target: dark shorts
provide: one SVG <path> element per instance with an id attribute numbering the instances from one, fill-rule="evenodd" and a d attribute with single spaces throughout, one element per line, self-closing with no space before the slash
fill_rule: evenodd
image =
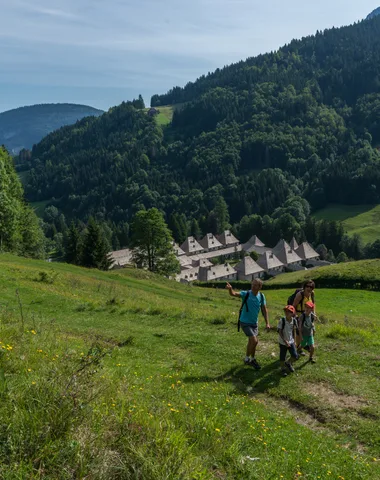
<path id="1" fill-rule="evenodd" d="M 279 344 L 280 348 L 280 361 L 285 361 L 288 350 L 290 354 L 294 359 L 298 359 L 299 357 L 298 353 L 297 352 L 295 343 L 294 343 L 289 347 L 288 347 L 285 345 Z"/>
<path id="2" fill-rule="evenodd" d="M 243 331 L 247 337 L 253 337 L 251 336 L 257 337 L 258 335 L 258 327 L 257 323 L 256 325 L 244 323 L 241 322 L 241 327 Z"/>

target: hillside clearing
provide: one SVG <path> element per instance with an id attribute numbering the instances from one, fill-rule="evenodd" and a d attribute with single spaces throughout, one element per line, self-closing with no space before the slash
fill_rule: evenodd
<path id="1" fill-rule="evenodd" d="M 313 216 L 318 220 L 322 220 L 324 219 L 332 221 L 334 220 L 342 222 L 345 230 L 349 235 L 360 234 L 364 244 L 371 243 L 380 238 L 380 205 L 372 206 L 374 205 L 331 205 L 316 212 Z"/>
<path id="2" fill-rule="evenodd" d="M 235 331 L 239 301 L 230 298 L 225 291 L 200 289 L 161 279 L 146 272 L 134 270 L 104 273 L 65 265 L 26 260 L 8 255 L 0 255 L 1 313 L 1 342 L 13 348 L 0 357 L 9 393 L 3 394 L 0 410 L 3 418 L 10 418 L 10 427 L 2 440 L 0 451 L 2 478 L 59 478 L 71 478 L 74 470 L 78 478 L 183 479 L 269 479 L 319 478 L 374 479 L 380 476 L 379 463 L 375 458 L 380 446 L 378 423 L 380 418 L 378 297 L 376 292 L 343 290 L 317 290 L 318 314 L 323 317 L 317 331 L 317 365 L 311 365 L 302 360 L 298 361 L 296 374 L 285 379 L 278 374 L 277 333 L 262 331 L 258 357 L 263 367 L 259 373 L 241 364 L 246 339 Z M 39 423 L 51 412 L 45 392 L 51 378 L 56 378 L 54 386 L 67 385 L 62 379 L 72 362 L 95 358 L 101 347 L 110 350 L 103 360 L 104 366 L 87 377 L 82 390 L 68 389 L 85 406 L 63 434 L 55 437 L 34 436 L 33 431 L 45 432 Z M 266 291 L 272 326 L 276 323 L 290 290 Z M 341 398 L 355 399 L 355 403 L 335 405 L 321 400 L 319 392 L 331 392 Z M 24 414 L 24 404 L 33 405 L 34 425 Z M 13 450 L 4 450 L 12 437 L 14 442 L 23 431 L 23 442 L 13 444 Z M 52 368 L 62 373 L 49 378 Z M 13 402 L 18 402 L 18 417 L 14 413 Z M 35 439 L 33 445 L 26 442 L 28 435 Z"/>

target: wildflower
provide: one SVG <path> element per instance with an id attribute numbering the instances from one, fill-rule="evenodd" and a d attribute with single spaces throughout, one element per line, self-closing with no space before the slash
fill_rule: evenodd
<path id="1" fill-rule="evenodd" d="M 14 348 L 12 346 L 8 345 L 7 345 L 6 349 L 9 351 L 10 351 Z"/>
<path id="2" fill-rule="evenodd" d="M 34 385 L 37 383 L 34 381 L 31 382 L 33 386 Z"/>
<path id="3" fill-rule="evenodd" d="M 220 432 L 220 429 L 219 428 L 215 428 L 216 433 L 217 432 Z"/>
<path id="4" fill-rule="evenodd" d="M 166 404 L 170 407 L 172 406 L 171 403 Z"/>
<path id="5" fill-rule="evenodd" d="M 377 458 L 373 458 L 373 461 L 376 462 L 378 461 Z"/>
<path id="6" fill-rule="evenodd" d="M 286 451 L 287 450 L 283 447 L 282 446 L 282 451 Z"/>
<path id="7" fill-rule="evenodd" d="M 33 335 L 36 335 L 37 333 L 34 329 L 30 331 Z"/>
<path id="8" fill-rule="evenodd" d="M 120 365 L 122 364 L 117 364 L 118 367 L 122 366 Z"/>
<path id="9" fill-rule="evenodd" d="M 28 368 L 27 371 L 30 372 L 33 370 L 30 368 Z"/>

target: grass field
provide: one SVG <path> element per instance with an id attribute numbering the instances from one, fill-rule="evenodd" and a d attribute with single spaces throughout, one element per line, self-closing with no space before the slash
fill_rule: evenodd
<path id="1" fill-rule="evenodd" d="M 163 106 L 157 107 L 157 110 L 159 110 L 159 114 L 155 117 L 158 124 L 162 126 L 165 126 L 169 124 L 172 120 L 175 106 L 170 105 L 168 106 Z M 147 111 L 150 109 L 148 108 L 145 110 Z"/>
<path id="2" fill-rule="evenodd" d="M 351 206 L 339 205 L 333 205 L 316 212 L 313 216 L 320 221 L 321 219 L 341 221 L 342 222 L 346 232 L 351 235 L 358 234 L 362 237 L 364 244 L 371 243 L 380 238 L 380 205 L 375 206 L 367 205 L 355 205 Z"/>
<path id="3" fill-rule="evenodd" d="M 37 478 L 142 479 L 147 480 L 176 479 L 380 479 L 380 463 L 377 459 L 380 446 L 379 422 L 380 413 L 378 292 L 344 290 L 317 290 L 316 297 L 321 320 L 317 327 L 317 365 L 300 360 L 296 366 L 296 373 L 286 378 L 279 376 L 277 333 L 262 331 L 258 357 L 263 367 L 259 372 L 242 365 L 246 338 L 235 330 L 239 301 L 228 296 L 227 292 L 186 286 L 158 278 L 144 271 L 127 270 L 104 273 L 65 265 L 25 260 L 8 255 L 0 255 L 1 310 L 0 339 L 0 419 L 0 477 L 6 479 Z M 266 291 L 272 326 L 276 323 L 290 290 Z"/>
<path id="4" fill-rule="evenodd" d="M 365 260 L 332 265 L 328 266 L 315 268 L 308 270 L 281 274 L 266 282 L 269 285 L 281 287 L 281 286 L 293 284 L 299 286 L 301 286 L 303 282 L 311 278 L 318 283 L 318 280 L 327 281 L 325 280 L 337 281 L 345 279 L 349 281 L 354 281 L 358 283 L 363 282 L 380 282 L 380 259 L 373 260 Z"/>

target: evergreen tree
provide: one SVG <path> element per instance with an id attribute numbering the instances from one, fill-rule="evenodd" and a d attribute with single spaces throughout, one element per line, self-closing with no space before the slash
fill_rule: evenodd
<path id="1" fill-rule="evenodd" d="M 79 231 L 74 222 L 72 222 L 69 229 L 66 240 L 65 251 L 65 259 L 67 263 L 75 264 L 76 265 L 80 264 L 81 258 L 81 254 L 80 235 Z"/>
<path id="2" fill-rule="evenodd" d="M 168 275 L 179 272 L 179 263 L 175 256 L 172 245 L 172 239 L 170 231 L 165 222 L 162 214 L 155 208 L 139 211 L 135 216 L 132 226 L 132 237 L 133 259 L 136 264 L 153 272 Z"/>
<path id="3" fill-rule="evenodd" d="M 193 218 L 191 222 L 190 233 L 190 235 L 197 239 L 199 239 L 200 238 L 202 234 L 198 221 L 194 218 Z"/>
<path id="4" fill-rule="evenodd" d="M 109 248 L 107 242 L 105 241 L 103 233 L 100 227 L 91 216 L 90 217 L 84 239 L 82 252 L 81 263 L 84 266 L 90 268 L 97 268 L 101 270 L 106 270 L 110 267 L 111 263 L 109 256 Z"/>

